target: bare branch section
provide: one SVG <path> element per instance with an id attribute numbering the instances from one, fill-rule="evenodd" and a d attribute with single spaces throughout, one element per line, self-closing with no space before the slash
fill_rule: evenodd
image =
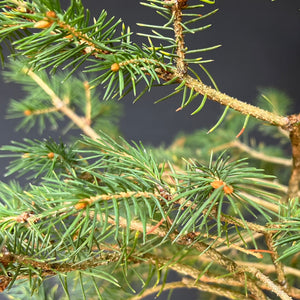
<path id="1" fill-rule="evenodd" d="M 166 71 L 160 68 L 156 68 L 156 72 L 159 77 L 166 81 L 176 80 L 180 83 L 184 83 L 188 88 L 192 89 L 202 95 L 207 95 L 207 98 L 211 100 L 219 103 L 222 105 L 227 106 L 245 115 L 249 115 L 267 123 L 284 128 L 287 128 L 291 123 L 288 117 L 282 116 L 276 114 L 247 103 L 230 96 L 215 89 L 194 78 L 189 75 L 186 75 L 180 78 L 180 74 L 178 74 L 172 70 Z"/>
<path id="2" fill-rule="evenodd" d="M 237 292 L 227 290 L 227 289 L 220 287 L 216 287 L 210 284 L 200 282 L 196 282 L 193 280 L 186 278 L 184 278 L 180 281 L 167 283 L 163 285 L 159 285 L 155 286 L 152 288 L 145 291 L 142 295 L 138 295 L 131 298 L 129 299 L 132 300 L 138 300 L 143 299 L 153 294 L 158 294 L 163 290 L 168 290 L 182 288 L 192 288 L 200 290 L 200 291 L 209 292 L 213 294 L 225 297 L 229 299 L 250 300 L 252 298 L 246 297 L 242 294 Z"/>
<path id="3" fill-rule="evenodd" d="M 208 98 L 221 104 L 229 107 L 243 114 L 252 116 L 256 118 L 269 123 L 269 124 L 284 127 L 288 125 L 289 121 L 287 117 L 277 115 L 271 112 L 264 110 L 252 105 L 227 95 L 216 90 L 189 76 L 184 77 L 186 84 L 189 88 L 194 88 L 195 91 L 202 95 L 206 94 Z"/>
<path id="4" fill-rule="evenodd" d="M 187 63 L 184 61 L 185 57 L 185 44 L 182 23 L 182 10 L 187 4 L 187 0 L 165 0 L 165 1 L 168 5 L 173 4 L 170 9 L 172 10 L 172 15 L 174 18 L 173 26 L 174 28 L 175 39 L 177 47 L 176 54 L 177 54 L 176 65 L 177 71 L 180 75 L 181 76 L 185 75 L 187 72 Z"/>
<path id="5" fill-rule="evenodd" d="M 300 124 L 300 114 L 296 115 L 292 115 L 289 117 L 290 123 L 290 124 L 294 124 L 293 125 L 289 127 L 291 144 L 292 148 L 292 158 L 293 156 L 292 171 L 291 176 L 289 181 L 288 196 L 288 197 L 292 199 L 298 196 L 299 195 L 300 187 Z"/>

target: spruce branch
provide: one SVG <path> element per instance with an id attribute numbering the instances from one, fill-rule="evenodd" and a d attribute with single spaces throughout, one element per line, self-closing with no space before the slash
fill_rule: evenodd
<path id="1" fill-rule="evenodd" d="M 286 300 L 291 299 L 282 289 L 281 287 L 275 284 L 266 276 L 257 269 L 253 267 L 249 267 L 247 266 L 243 267 L 239 266 L 232 260 L 231 260 L 208 245 L 202 242 L 196 242 L 191 245 L 190 237 L 183 238 L 179 240 L 174 235 L 168 235 L 171 239 L 182 245 L 189 245 L 197 250 L 201 253 L 205 253 L 213 261 L 228 270 L 230 274 L 233 274 L 239 281 L 243 283 L 245 279 L 243 273 L 248 272 L 260 280 L 272 291 L 278 295 L 281 299 Z M 265 295 L 262 292 L 256 285 L 256 283 L 251 281 L 251 279 L 248 279 L 247 282 L 249 290 L 256 296 L 261 298 L 257 299 L 266 299 Z M 143 226 L 140 222 L 136 221 L 130 223 L 131 230 L 143 232 Z M 158 235 L 162 237 L 167 236 L 167 231 L 161 228 L 157 228 L 150 234 Z M 126 219 L 121 218 L 119 222 L 119 226 L 126 227 L 127 223 Z M 114 223 L 113 218 L 111 222 Z"/>
<path id="2" fill-rule="evenodd" d="M 99 139 L 100 137 L 90 126 L 89 122 L 86 118 L 80 117 L 69 108 L 63 100 L 59 98 L 46 82 L 45 82 L 35 73 L 31 70 L 27 68 L 23 67 L 23 72 L 32 78 L 49 96 L 50 97 L 55 108 L 60 111 L 76 124 L 86 135 L 91 137 L 93 139 Z"/>
<path id="3" fill-rule="evenodd" d="M 263 226 L 244 220 L 231 216 L 230 216 L 223 213 L 220 216 L 220 220 L 225 222 L 229 224 L 232 224 L 246 229 L 248 228 L 253 231 L 259 233 L 265 233 L 271 229 L 267 229 Z M 258 198 L 252 196 L 248 194 L 246 194 L 240 193 L 243 194 L 246 198 L 250 198 L 255 202 L 274 212 L 279 213 L 280 210 L 280 206 L 273 204 L 269 202 L 266 202 Z M 197 209 L 197 206 L 191 201 L 189 201 L 185 198 L 179 198 L 181 199 L 175 201 L 175 203 L 177 203 L 181 205 L 181 207 L 188 208 L 195 210 Z M 212 214 L 212 218 L 213 218 L 217 211 L 213 210 L 210 213 Z M 171 201 L 173 199 L 172 195 L 171 197 Z"/>
<path id="4" fill-rule="evenodd" d="M 198 288 L 204 291 L 209 291 L 213 294 L 222 295 L 230 299 L 235 296 L 239 299 L 251 299 L 240 293 L 236 294 L 232 290 L 220 288 L 220 286 L 243 287 L 244 284 L 232 278 L 233 275 L 222 278 L 223 277 L 217 278 L 209 274 L 209 272 L 203 274 L 203 271 L 197 269 L 197 268 L 186 265 L 184 263 L 176 262 L 170 263 L 170 259 L 160 257 L 151 255 L 146 255 L 150 262 L 154 264 L 158 263 L 161 267 L 168 268 L 178 272 L 180 274 L 191 277 L 192 279 L 183 276 L 182 280 L 185 284 L 187 282 L 190 284 L 188 286 L 192 288 Z M 131 298 L 132 299 L 141 299 L 147 296 L 147 295 L 162 291 L 165 287 L 158 285 L 144 292 L 142 295 Z M 269 265 L 258 263 L 249 263 L 249 265 L 255 267 L 272 272 L 275 272 L 275 268 L 273 265 Z M 299 300 L 299 295 L 297 295 L 298 289 L 291 289 L 288 291 L 291 292 L 292 296 Z M 258 285 L 265 290 L 271 290 L 270 286 L 267 286 L 262 282 Z M 211 262 L 211 259 L 205 259 L 205 255 L 198 256 L 198 260 Z M 244 262 L 239 262 L 241 265 L 248 266 L 248 264 Z M 292 269 L 289 271 L 298 273 L 296 269 Z M 210 285 L 211 289 L 207 289 L 209 285 L 206 284 L 213 284 L 216 286 Z"/>
<path id="5" fill-rule="evenodd" d="M 180 76 L 181 77 L 187 73 L 187 64 L 185 61 L 185 44 L 183 31 L 182 20 L 182 8 L 183 8 L 187 5 L 187 1 L 173 1 L 165 0 L 165 3 L 170 7 L 172 14 L 173 23 L 175 36 L 175 42 L 177 46 L 176 52 L 177 56 L 176 61 L 176 71 Z"/>
<path id="6" fill-rule="evenodd" d="M 257 269 L 261 270 L 265 273 L 269 274 L 272 273 L 276 273 L 276 269 L 274 265 L 275 264 L 265 264 L 260 262 L 256 263 L 255 262 L 235 261 L 238 265 L 241 265 L 247 267 L 254 267 Z M 288 294 L 292 297 L 296 299 L 300 299 L 300 294 L 298 289 L 294 287 L 288 287 Z M 300 273 L 299 274 L 299 270 L 290 267 L 284 266 L 284 270 L 285 274 L 295 275 L 295 276 L 299 277 Z M 201 256 L 197 259 L 202 262 L 207 263 L 211 262 L 210 258 L 204 255 Z M 206 276 L 202 276 L 200 281 L 209 282 L 215 282 L 214 278 L 206 278 Z M 268 287 L 262 282 L 261 281 L 260 286 L 260 287 L 266 290 L 270 290 L 270 287 Z M 236 284 L 237 283 L 231 282 L 230 285 L 235 286 Z M 224 285 L 226 282 L 230 281 L 229 277 L 226 281 L 225 279 Z"/>
<path id="7" fill-rule="evenodd" d="M 32 171 L 36 178 L 46 174 L 36 186 L 32 183 L 25 192 L 16 185 L 1 184 L 0 194 L 3 202 L 0 206 L 1 248 L 0 262 L 3 266 L 0 281 L 1 290 L 21 278 L 29 279 L 32 291 L 48 276 L 80 271 L 80 276 L 86 275 L 91 279 L 107 277 L 109 283 L 120 287 L 118 271 L 133 291 L 128 279 L 132 265 L 146 290 L 156 271 L 159 282 L 160 270 L 169 268 L 194 279 L 186 278 L 172 284 L 166 284 L 165 279 L 151 291 L 160 291 L 164 288 L 189 287 L 232 298 L 249 299 L 267 299 L 264 290 L 273 292 L 281 299 L 288 300 L 299 291 L 286 284 L 288 272 L 299 276 L 295 269 L 287 269 L 280 259 L 290 255 L 292 250 L 280 257 L 280 245 L 295 242 L 299 248 L 299 236 L 287 237 L 286 232 L 298 231 L 297 207 L 296 203 L 299 192 L 299 115 L 285 116 L 275 110 L 269 111 L 236 99 L 219 91 L 213 79 L 203 66 L 208 60 L 188 56 L 217 48 L 217 46 L 191 50 L 186 47 L 185 35 L 200 32 L 211 25 L 189 27 L 215 13 L 216 9 L 203 16 L 192 12 L 204 4 L 190 5 L 187 0 L 148 0 L 146 6 L 153 8 L 167 21 L 166 25 L 154 25 L 147 45 L 139 46 L 131 42 L 131 31 L 119 20 L 107 19 L 107 13 L 102 11 L 99 18 L 90 23 L 89 15 L 80 1 L 72 1 L 68 9 L 64 12 L 57 1 L 0 1 L 1 14 L 0 39 L 8 42 L 16 51 L 14 56 L 23 55 L 26 66 L 22 67 L 22 77 L 30 80 L 44 92 L 49 99 L 48 103 L 39 107 L 23 102 L 16 106 L 27 118 L 61 114 L 69 118 L 86 136 L 75 145 L 70 148 L 48 141 L 40 142 L 27 140 L 23 143 L 15 143 L 2 149 L 12 151 L 16 159 L 10 167 L 10 174 Z M 160 100 L 165 100 L 171 95 L 182 93 L 182 103 L 178 110 L 183 109 L 199 96 L 204 96 L 195 114 L 204 107 L 207 99 L 218 102 L 226 107 L 214 130 L 221 122 L 230 108 L 247 116 L 242 131 L 251 116 L 290 133 L 293 161 L 261 155 L 239 142 L 230 145 L 239 148 L 256 158 L 293 168 L 287 195 L 294 200 L 281 205 L 277 191 L 284 190 L 269 181 L 261 171 L 247 166 L 242 160 L 232 160 L 219 154 L 214 162 L 213 156 L 207 165 L 191 159 L 183 163 L 185 171 L 169 163 L 170 171 L 165 171 L 165 163 L 159 164 L 151 152 L 141 144 L 130 144 L 123 140 L 119 143 L 102 132 L 98 134 L 93 127 L 95 103 L 92 96 L 93 89 L 99 83 L 105 87 L 104 99 L 122 97 L 132 90 L 136 99 L 155 86 L 176 85 L 175 91 Z M 60 66 L 71 70 L 64 78 L 70 77 L 83 63 L 86 71 L 97 75 L 92 81 L 82 80 L 84 99 L 78 102 L 80 113 L 73 109 L 71 97 L 61 95 L 52 85 L 48 76 L 38 71 L 50 68 L 53 74 Z M 247 264 L 236 259 L 235 253 L 250 255 L 262 259 L 262 253 L 271 256 L 272 264 L 267 264 L 268 272 L 273 271 L 279 283 L 263 274 L 263 264 Z M 211 277 L 198 267 L 192 267 L 191 256 L 198 255 L 203 263 L 208 256 L 209 263 L 218 267 Z M 190 64 L 198 64 L 211 81 L 214 89 L 205 83 Z M 142 274 L 144 261 L 150 266 L 146 283 Z M 137 85 L 143 81 L 147 87 L 137 96 Z M 109 260 L 114 271 L 111 275 L 104 267 Z M 249 298 L 234 288 L 251 292 Z M 173 38 L 157 31 L 174 32 Z M 159 40 L 162 44 L 155 46 L 151 39 Z M 230 252 L 224 255 L 224 243 Z M 274 218 L 280 218 L 281 225 L 274 222 Z M 98 298 L 102 297 L 95 282 Z M 263 235 L 266 239 L 262 242 L 257 238 Z M 67 284 L 62 281 L 64 290 L 68 290 Z M 215 1 L 202 0 L 208 5 Z M 8 275 L 14 271 L 13 279 Z M 150 289 L 139 297 L 150 293 Z M 141 26 L 151 28 L 150 24 Z M 84 283 L 81 288 L 84 295 Z"/>
<path id="8" fill-rule="evenodd" d="M 259 270 L 253 269 L 250 266 L 248 270 L 249 271 L 255 273 L 255 276 L 265 284 L 278 296 L 283 300 L 292 300 L 292 298 L 278 285 L 277 285 L 273 282 L 265 275 L 261 272 Z"/>
<path id="9" fill-rule="evenodd" d="M 272 264 L 257 263 L 251 262 L 237 261 L 238 264 L 252 266 L 258 269 L 262 270 L 266 273 L 272 273 L 276 272 L 276 269 L 274 265 Z M 300 271 L 298 269 L 290 267 L 284 266 L 284 270 L 285 274 L 287 274 L 294 275 L 298 277 L 300 275 Z"/>
<path id="10" fill-rule="evenodd" d="M 192 77 L 186 74 L 183 77 L 181 72 L 174 71 L 174 67 L 169 64 L 165 64 L 162 60 L 162 56 L 157 54 L 157 53 L 154 49 L 147 54 L 135 46 L 130 46 L 130 44 L 121 44 L 121 46 L 128 48 L 129 51 L 124 55 L 131 57 L 126 59 L 127 63 L 123 64 L 124 66 L 129 64 L 131 68 L 126 68 L 126 71 L 134 78 L 136 77 L 135 72 L 150 74 L 152 78 L 156 80 L 158 77 L 166 81 L 176 81 L 197 93 L 205 95 L 210 99 L 244 114 L 249 115 L 261 120 L 277 126 L 284 127 L 284 128 L 292 124 L 286 117 L 280 116 L 246 103 L 224 94 L 206 85 L 200 80 Z M 84 35 L 78 34 L 78 40 L 82 39 L 83 44 L 94 49 L 85 52 L 89 53 L 96 53 L 101 58 L 105 59 L 106 55 L 109 60 L 103 62 L 104 66 L 105 67 L 110 69 L 115 62 L 119 65 L 125 60 L 120 55 L 120 61 L 111 62 L 111 52 L 116 56 L 122 53 L 112 49 L 102 45 L 102 43 L 99 49 L 90 43 L 95 42 L 95 36 L 92 38 L 87 40 L 83 39 Z M 178 46 L 178 51 L 183 55 L 184 38 L 182 30 L 176 29 L 176 39 Z M 134 65 L 130 59 L 135 59 L 130 52 L 138 51 L 139 53 L 140 59 L 144 61 L 139 68 L 134 68 Z M 173 2 L 168 4 L 168 6 L 172 7 L 179 13 L 186 3 L 184 0 L 178 7 Z M 111 76 L 116 72 L 114 69 L 108 71 L 103 79 L 110 75 L 111 79 L 108 87 L 112 87 L 115 76 Z M 125 82 L 123 78 L 120 82 L 120 93 L 124 90 L 124 83 L 128 84 L 132 81 Z M 120 66 L 116 69 L 119 73 L 119 81 L 124 76 L 123 72 L 120 72 Z M 175 27 L 180 29 L 180 15 L 178 15 L 178 19 Z M 124 37 L 113 40 L 117 42 L 123 41 Z M 95 67 L 90 70 L 98 71 L 102 69 L 98 67 Z M 184 59 L 182 57 L 178 60 L 181 65 Z M 66 59 L 75 54 L 71 52 L 65 59 Z M 51 56 L 49 51 L 43 55 Z M 41 64 L 44 60 L 39 57 L 38 58 Z M 19 17 L 19 15 L 12 12 L 13 16 Z M 59 47 L 59 51 L 63 50 L 63 45 Z M 60 22 L 54 22 L 53 26 L 56 24 L 60 25 Z M 152 58 L 155 58 L 155 64 L 152 63 Z M 150 82 L 143 76 L 144 80 L 148 83 Z M 62 64 L 63 60 L 59 60 L 59 64 Z M 114 26 L 109 32 L 113 32 Z M 46 36 L 51 33 L 45 32 Z M 37 64 L 35 60 L 32 64 Z M 13 20 L 9 22 L 13 24 Z M 75 53 L 79 53 L 77 49 Z M 101 23 L 103 20 L 100 17 Z M 53 50 L 57 51 L 55 47 Z M 79 46 L 80 51 L 82 50 Z"/>
<path id="11" fill-rule="evenodd" d="M 279 127 L 284 127 L 288 126 L 290 122 L 287 117 L 281 116 L 267 111 L 227 95 L 212 88 L 204 84 L 198 80 L 193 78 L 189 76 L 183 77 L 186 87 L 192 88 L 197 92 L 202 95 L 207 95 L 208 99 L 215 101 L 225 106 L 227 106 L 243 114 L 252 116 L 259 120 L 264 121 L 272 125 L 281 126 Z"/>

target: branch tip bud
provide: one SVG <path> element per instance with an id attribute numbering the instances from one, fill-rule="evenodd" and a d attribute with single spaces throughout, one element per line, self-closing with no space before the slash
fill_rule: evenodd
<path id="1" fill-rule="evenodd" d="M 216 180 L 210 183 L 210 185 L 215 189 L 216 189 L 224 185 L 225 183 L 221 180 Z"/>
<path id="2" fill-rule="evenodd" d="M 57 16 L 55 12 L 53 11 L 47 11 L 46 13 L 46 17 L 49 18 L 53 19 L 57 18 Z"/>
<path id="3" fill-rule="evenodd" d="M 234 190 L 233 187 L 227 185 L 226 184 L 223 188 L 224 193 L 228 195 L 228 194 L 232 194 Z"/>
<path id="4" fill-rule="evenodd" d="M 39 21 L 34 24 L 34 28 L 42 29 L 49 28 L 52 24 L 53 23 L 47 20 L 41 20 Z"/>
<path id="5" fill-rule="evenodd" d="M 47 155 L 47 156 L 49 159 L 53 159 L 55 155 L 53 152 L 49 152 Z"/>
<path id="6" fill-rule="evenodd" d="M 32 111 L 28 109 L 24 111 L 24 115 L 26 116 L 30 116 L 32 113 Z"/>
<path id="7" fill-rule="evenodd" d="M 81 201 L 79 202 L 74 206 L 76 208 L 74 209 L 80 210 L 86 208 L 87 204 L 88 206 L 87 202 Z"/>
<path id="8" fill-rule="evenodd" d="M 111 71 L 115 72 L 119 71 L 120 67 L 121 66 L 117 63 L 113 63 L 111 66 Z"/>

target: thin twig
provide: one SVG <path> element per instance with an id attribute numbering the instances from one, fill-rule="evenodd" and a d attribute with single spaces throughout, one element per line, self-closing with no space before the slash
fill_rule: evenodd
<path id="1" fill-rule="evenodd" d="M 279 260 L 279 256 L 276 248 L 274 245 L 274 239 L 273 241 L 274 234 L 270 232 L 266 232 L 265 235 L 266 244 L 269 250 L 271 250 L 271 256 L 277 275 L 277 279 L 280 285 L 284 287 L 287 287 L 287 283 L 286 278 L 284 273 L 283 264 Z"/>
<path id="2" fill-rule="evenodd" d="M 167 283 L 161 285 L 157 285 L 149 289 L 146 289 L 144 293 L 141 295 L 139 295 L 129 298 L 131 300 L 138 300 L 143 299 L 148 296 L 159 293 L 162 289 L 165 290 L 163 291 L 168 290 L 180 288 L 192 288 L 197 289 L 204 292 L 209 292 L 213 294 L 225 297 L 229 299 L 250 300 L 250 298 L 246 297 L 242 294 L 237 292 L 231 291 L 221 287 L 216 287 L 212 285 L 206 284 L 201 282 L 197 282 L 195 283 L 194 281 L 187 278 L 183 278 L 182 281 L 179 281 Z"/>
<path id="3" fill-rule="evenodd" d="M 224 246 L 224 248 L 228 248 L 225 250 L 230 250 L 234 249 L 238 251 L 242 252 L 248 255 L 251 255 L 255 257 L 260 259 L 262 258 L 262 254 L 261 253 L 253 252 L 252 249 L 246 249 L 234 243 L 228 243 L 228 245 Z M 227 239 L 215 236 L 207 236 L 207 237 L 212 239 L 215 241 L 217 240 L 223 243 L 228 241 Z M 220 251 L 220 248 L 217 248 L 218 253 L 223 251 Z M 247 241 L 244 241 L 244 245 L 246 242 Z M 223 249 L 223 246 L 222 248 L 221 250 Z M 252 238 L 253 240 L 253 237 Z"/>
<path id="4" fill-rule="evenodd" d="M 155 285 L 154 287 L 148 288 L 141 294 L 139 294 L 135 296 L 129 298 L 129 300 L 140 300 L 147 297 L 148 296 L 159 293 L 163 288 L 164 291 L 169 290 L 171 290 L 179 288 L 186 288 L 186 285 L 181 281 L 175 281 L 177 282 L 172 282 L 166 283 L 162 285 Z"/>
<path id="5" fill-rule="evenodd" d="M 246 266 L 244 265 L 255 267 L 255 268 L 263 270 L 266 273 L 272 273 L 276 272 L 275 266 L 271 264 L 257 263 L 252 262 L 236 261 L 237 264 Z M 296 269 L 291 267 L 283 266 L 284 272 L 286 274 L 292 275 L 300 278 L 300 270 Z"/>
<path id="6" fill-rule="evenodd" d="M 91 125 L 91 114 L 92 110 L 91 99 L 91 92 L 89 83 L 86 81 L 85 80 L 84 84 L 86 103 L 86 109 L 85 116 L 87 124 Z"/>
<path id="7" fill-rule="evenodd" d="M 253 274 L 257 278 L 267 285 L 269 287 L 270 287 L 273 292 L 283 300 L 293 300 L 281 287 L 277 285 L 265 275 L 263 273 L 256 269 L 252 269 L 252 267 L 248 268 L 247 268 L 249 272 Z"/>
<path id="8" fill-rule="evenodd" d="M 95 140 L 100 139 L 100 137 L 90 126 L 86 121 L 85 118 L 80 117 L 72 110 L 67 106 L 66 105 L 64 101 L 60 99 L 58 95 L 56 95 L 54 91 L 35 73 L 30 69 L 23 67 L 23 71 L 35 81 L 50 97 L 54 106 L 55 107 L 73 121 L 86 135 Z"/>
<path id="9" fill-rule="evenodd" d="M 292 165 L 292 159 L 288 159 L 277 157 L 267 155 L 261 152 L 255 150 L 250 147 L 244 143 L 243 143 L 237 139 L 228 143 L 215 147 L 212 149 L 214 152 L 223 150 L 223 149 L 235 147 L 248 154 L 252 157 L 256 159 L 275 164 L 283 165 L 284 166 L 291 167 Z"/>
<path id="10" fill-rule="evenodd" d="M 250 236 L 244 237 L 234 244 L 237 246 L 244 245 L 248 243 L 249 242 L 251 242 L 256 239 L 257 239 L 264 235 L 261 233 L 255 233 L 251 235 Z M 217 250 L 220 252 L 223 252 L 228 250 L 232 250 L 226 245 L 218 247 L 217 246 Z M 235 237 L 236 239 L 236 234 Z"/>
<path id="11" fill-rule="evenodd" d="M 221 214 L 220 216 L 220 220 L 229 224 L 232 224 L 243 228 L 248 229 L 257 233 L 264 233 L 268 231 L 264 226 L 250 222 L 231 216 L 225 214 Z M 269 229 L 270 231 L 272 230 L 270 229 Z"/>
<path id="12" fill-rule="evenodd" d="M 254 267 L 256 268 L 264 271 L 264 273 L 272 273 L 276 272 L 275 267 L 273 264 L 256 263 L 252 262 L 244 261 L 234 261 L 239 265 L 241 265 L 247 267 Z M 215 282 L 221 284 L 226 284 L 233 286 L 235 286 L 235 283 L 229 278 L 222 278 L 208 277 L 203 275 L 199 280 L 206 282 Z M 300 299 L 300 289 L 299 289 L 292 287 L 288 287 L 287 290 L 289 295 L 294 298 L 296 299 Z M 300 277 L 300 270 L 293 268 L 284 266 L 284 270 L 285 274 L 289 274 L 295 276 Z M 208 256 L 204 255 L 200 255 L 202 256 L 198 256 L 198 260 L 202 262 L 211 262 L 211 260 Z M 271 290 L 270 287 L 258 282 L 259 285 L 262 289 L 267 290 Z M 224 279 L 224 283 L 221 280 Z"/>

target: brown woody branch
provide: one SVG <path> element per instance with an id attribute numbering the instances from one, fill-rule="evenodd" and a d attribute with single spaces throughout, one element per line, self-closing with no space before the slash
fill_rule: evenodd
<path id="1" fill-rule="evenodd" d="M 262 280 L 273 292 L 280 296 L 282 300 L 291 300 L 291 299 L 282 288 L 271 281 L 268 277 L 263 274 L 257 269 L 253 267 L 241 266 L 237 265 L 235 262 L 208 245 L 206 243 L 198 241 L 191 244 L 191 240 L 189 236 L 180 239 L 175 242 L 178 244 L 189 246 L 194 248 L 200 252 L 198 253 L 204 253 L 210 257 L 210 259 L 227 270 L 231 274 L 242 283 L 246 282 L 245 281 L 245 274 L 249 273 L 255 277 Z M 247 278 L 247 286 L 249 290 L 258 300 L 266 299 L 266 297 L 255 281 L 250 278 Z M 130 224 L 131 230 L 140 232 L 144 232 L 144 228 L 141 222 L 136 220 L 132 220 Z M 162 238 L 168 235 L 168 231 L 159 227 L 152 230 L 151 234 L 162 237 Z M 127 226 L 127 221 L 124 217 L 119 217 L 118 226 L 126 228 Z M 116 221 L 112 215 L 111 218 L 107 221 L 111 224 L 116 225 Z M 176 234 L 169 234 L 169 238 L 172 242 L 176 239 Z M 152 229 L 150 225 L 147 225 L 146 232 Z M 91 218 L 94 218 L 94 212 L 90 212 Z M 97 216 L 97 218 L 101 219 L 101 216 Z"/>
<path id="2" fill-rule="evenodd" d="M 300 189 L 300 114 L 296 115 L 293 115 L 289 116 L 289 123 L 290 125 L 286 128 L 289 130 L 290 134 L 290 138 L 292 150 L 292 156 L 293 160 L 292 167 L 292 171 L 291 176 L 289 181 L 288 196 L 288 197 L 292 199 L 298 197 Z"/>
<path id="3" fill-rule="evenodd" d="M 271 232 L 266 232 L 265 235 L 266 244 L 267 244 L 269 251 L 270 249 L 271 256 L 277 275 L 277 279 L 280 285 L 285 288 L 287 287 L 287 283 L 284 271 L 284 267 L 281 261 L 279 261 L 279 256 L 276 248 L 274 245 L 274 234 Z"/>
<path id="4" fill-rule="evenodd" d="M 187 72 L 187 64 L 185 61 L 185 44 L 183 31 L 182 20 L 182 9 L 186 6 L 187 0 L 165 0 L 165 1 L 169 6 L 171 10 L 173 18 L 174 18 L 173 25 L 175 37 L 175 42 L 177 46 L 176 52 L 177 56 L 176 61 L 176 66 L 177 72 L 180 77 L 184 76 Z"/>
<path id="5" fill-rule="evenodd" d="M 247 153 L 248 154 L 252 157 L 259 160 L 275 164 L 281 165 L 287 167 L 291 167 L 292 165 L 292 159 L 289 159 L 278 157 L 267 155 L 254 149 L 237 139 L 227 143 L 213 148 L 212 151 L 214 152 L 219 151 L 230 148 L 237 148 L 242 151 Z"/>
<path id="6" fill-rule="evenodd" d="M 95 140 L 100 139 L 100 136 L 91 128 L 88 120 L 84 117 L 80 117 L 71 109 L 66 105 L 66 102 L 59 98 L 46 82 L 42 80 L 39 76 L 30 69 L 24 67 L 23 72 L 25 73 L 33 79 L 50 97 L 52 101 L 53 106 L 59 111 L 60 111 L 70 119 L 76 125 L 88 136 Z"/>
<path id="7" fill-rule="evenodd" d="M 195 281 L 185 277 L 181 281 L 166 283 L 162 285 L 158 285 L 146 290 L 142 295 L 138 295 L 129 299 L 132 300 L 139 300 L 156 293 L 158 294 L 163 290 L 167 290 L 181 288 L 197 289 L 204 292 L 208 292 L 216 295 L 225 297 L 229 299 L 249 300 L 252 299 L 248 297 L 239 292 L 231 291 L 223 287 L 216 286 L 198 281 L 196 283 Z"/>

